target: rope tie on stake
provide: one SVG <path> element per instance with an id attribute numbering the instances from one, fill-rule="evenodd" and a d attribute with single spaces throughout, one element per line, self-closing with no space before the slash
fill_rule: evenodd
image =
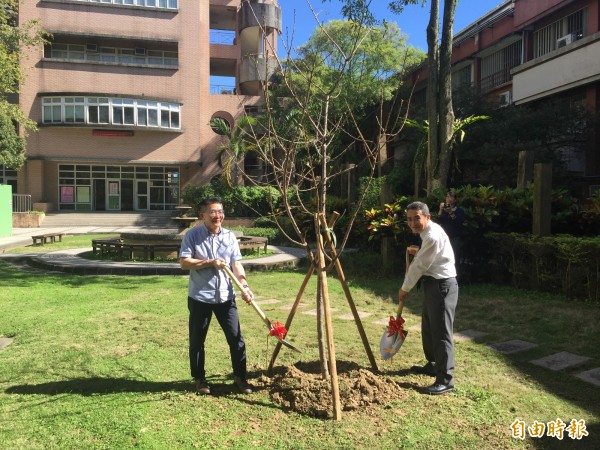
<path id="1" fill-rule="evenodd" d="M 326 232 L 331 234 L 332 241 L 335 249 L 336 247 L 337 249 L 337 242 L 336 235 L 332 227 L 326 227 L 325 230 Z"/>

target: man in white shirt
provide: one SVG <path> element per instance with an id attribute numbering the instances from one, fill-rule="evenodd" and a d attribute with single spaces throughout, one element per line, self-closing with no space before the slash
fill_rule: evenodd
<path id="1" fill-rule="evenodd" d="M 418 373 L 434 376 L 436 380 L 432 385 L 425 388 L 426 393 L 437 395 L 454 390 L 454 359 L 453 324 L 458 295 L 454 254 L 448 237 L 441 226 L 432 221 L 428 206 L 421 202 L 413 202 L 407 206 L 406 212 L 408 225 L 414 234 L 419 234 L 422 240 L 421 247 L 409 247 L 409 252 L 413 254 L 414 258 L 407 272 L 399 294 L 399 300 L 404 300 L 422 277 L 424 292 L 424 300 L 422 316 L 422 341 L 424 353 L 428 363 L 424 366 L 413 366 L 411 370 Z"/>

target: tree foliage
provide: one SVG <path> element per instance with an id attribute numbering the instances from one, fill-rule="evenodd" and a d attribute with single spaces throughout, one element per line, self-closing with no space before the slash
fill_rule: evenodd
<path id="1" fill-rule="evenodd" d="M 252 146 L 249 139 L 250 135 L 248 133 L 250 127 L 256 124 L 256 120 L 253 117 L 245 116 L 238 121 L 233 128 L 223 119 L 218 117 L 211 119 L 210 125 L 216 133 L 224 137 L 226 141 L 217 149 L 217 157 L 219 165 L 222 169 L 222 179 L 225 185 L 229 187 L 237 186 L 239 178 L 239 169 L 238 165 Z"/>
<path id="2" fill-rule="evenodd" d="M 12 122 L 6 116 L 0 115 L 0 165 L 3 165 L 9 168 L 17 168 L 22 166 L 25 161 L 25 139 L 21 136 L 19 136 Z"/>
<path id="3" fill-rule="evenodd" d="M 14 127 L 13 123 L 20 125 L 23 132 L 36 129 L 35 123 L 28 118 L 11 99 L 19 93 L 20 87 L 24 80 L 24 74 L 22 64 L 24 58 L 21 49 L 38 45 L 43 42 L 46 35 L 42 30 L 37 21 L 30 21 L 18 26 L 18 0 L 5 0 L 0 11 L 0 123 L 3 141 L 0 150 L 0 164 L 13 168 L 18 168 L 24 163 L 25 159 L 24 153 L 25 149 L 24 141 L 18 137 L 16 130 L 10 131 L 9 127 Z"/>

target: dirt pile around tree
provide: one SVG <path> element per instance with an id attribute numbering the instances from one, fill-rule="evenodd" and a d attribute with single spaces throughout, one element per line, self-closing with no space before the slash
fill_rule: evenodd
<path id="1" fill-rule="evenodd" d="M 261 381 L 266 385 L 274 402 L 281 405 L 285 409 L 316 417 L 327 417 L 331 415 L 333 410 L 332 403 L 331 384 L 330 380 L 322 380 L 320 366 L 318 362 L 311 363 L 298 363 L 294 366 L 285 368 L 278 368 L 277 373 L 271 378 L 265 376 Z M 337 361 L 338 381 L 341 407 L 343 411 L 351 411 L 358 410 L 363 413 L 367 410 L 384 405 L 393 401 L 400 400 L 406 396 L 406 392 L 398 383 L 383 375 L 375 373 L 356 364 Z"/>

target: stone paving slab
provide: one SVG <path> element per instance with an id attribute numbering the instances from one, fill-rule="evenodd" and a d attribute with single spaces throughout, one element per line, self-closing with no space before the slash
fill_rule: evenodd
<path id="1" fill-rule="evenodd" d="M 12 344 L 13 340 L 12 338 L 2 337 L 0 337 L 0 351 L 4 350 L 7 347 Z"/>
<path id="2" fill-rule="evenodd" d="M 317 309 L 312 309 L 314 310 L 304 311 L 303 310 L 302 314 L 313 315 L 313 316 L 317 316 Z M 333 312 L 338 311 L 338 309 L 336 308 L 330 308 L 330 311 Z"/>
<path id="3" fill-rule="evenodd" d="M 354 320 L 354 317 L 351 311 L 350 313 L 349 313 L 339 316 L 338 317 L 343 320 Z M 363 319 L 373 314 L 370 313 L 361 311 L 357 311 L 358 315 L 360 319 Z"/>
<path id="4" fill-rule="evenodd" d="M 577 355 L 567 352 L 559 352 L 542 358 L 529 361 L 532 363 L 539 366 L 547 368 L 554 371 L 557 371 L 581 365 L 587 362 L 591 358 Z"/>
<path id="5" fill-rule="evenodd" d="M 389 317 L 386 317 L 388 318 L 377 320 L 378 321 L 374 321 L 371 323 L 379 325 L 386 326 L 389 324 Z"/>
<path id="6" fill-rule="evenodd" d="M 292 309 L 293 305 L 293 303 L 286 305 L 280 307 L 279 309 L 281 310 L 285 310 L 289 311 Z M 306 306 L 308 304 L 304 303 L 299 303 L 297 307 L 297 308 L 301 308 Z"/>
<path id="7" fill-rule="evenodd" d="M 498 343 L 488 344 L 490 348 L 504 354 L 511 354 L 520 352 L 528 350 L 534 348 L 538 346 L 538 344 L 520 340 L 512 340 Z"/>
<path id="8" fill-rule="evenodd" d="M 488 334 L 488 333 L 480 331 L 473 329 L 470 329 L 454 333 L 454 342 L 461 342 L 470 341 L 484 336 Z"/>
<path id="9" fill-rule="evenodd" d="M 588 370 L 575 375 L 576 377 L 581 379 L 582 380 L 592 384 L 596 386 L 600 386 L 600 368 L 593 368 L 595 369 Z"/>
<path id="10" fill-rule="evenodd" d="M 264 300 L 260 300 L 255 302 L 260 305 L 265 305 L 281 303 L 281 301 L 280 300 L 272 299 L 266 299 Z"/>

